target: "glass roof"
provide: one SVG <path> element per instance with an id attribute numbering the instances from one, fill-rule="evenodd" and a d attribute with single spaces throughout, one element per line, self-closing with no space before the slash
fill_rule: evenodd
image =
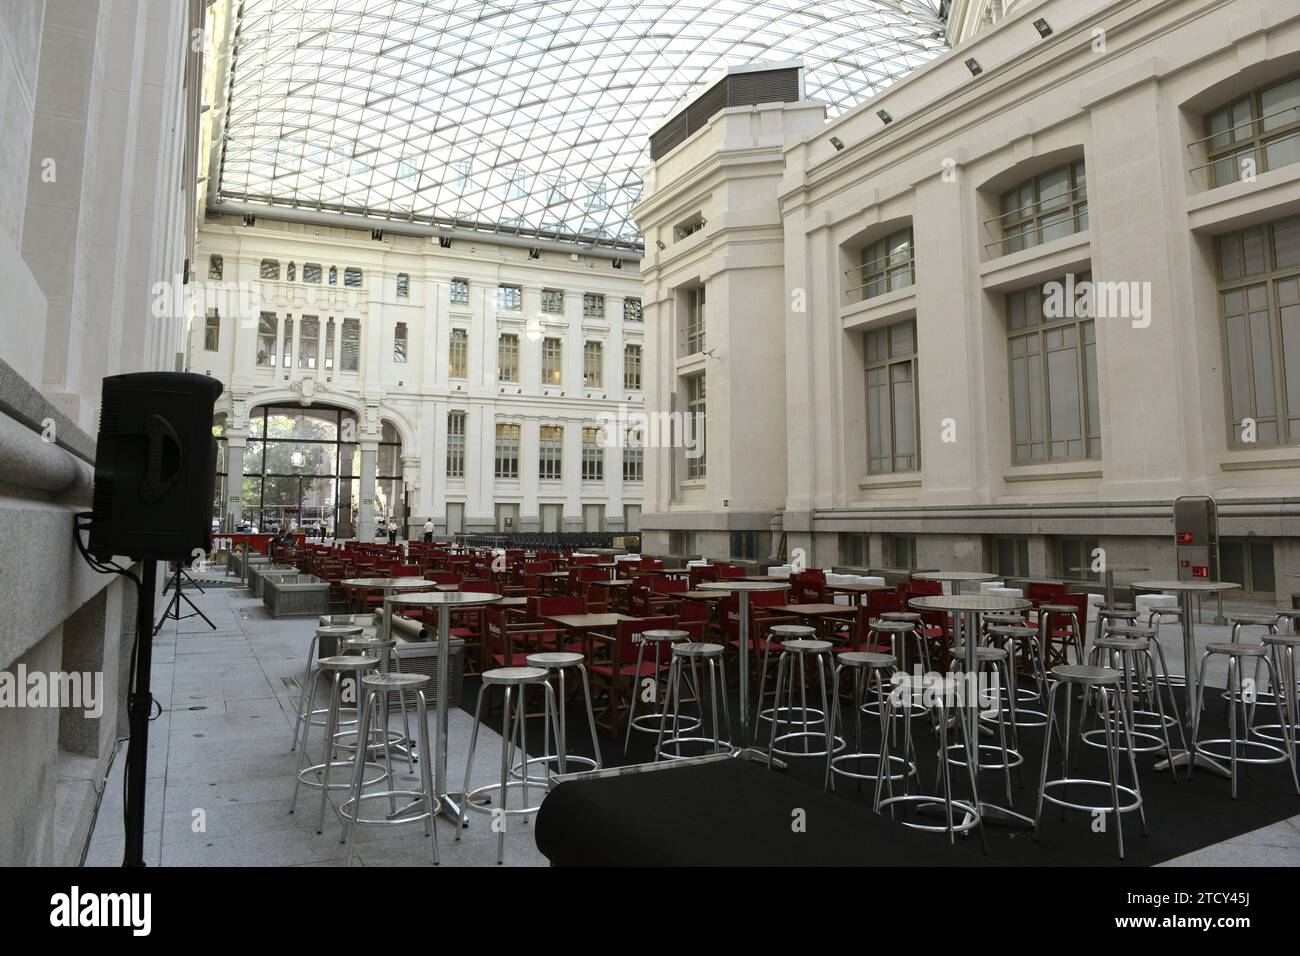
<path id="1" fill-rule="evenodd" d="M 630 208 L 641 198 L 639 171 L 648 161 L 648 134 L 735 64 L 799 60 L 805 65 L 805 96 L 828 103 L 832 115 L 850 108 L 944 50 L 938 0 L 745 2 L 738 0 L 487 2 L 483 0 L 241 0 L 221 150 L 219 199 L 294 207 L 618 246 L 641 246 Z"/>

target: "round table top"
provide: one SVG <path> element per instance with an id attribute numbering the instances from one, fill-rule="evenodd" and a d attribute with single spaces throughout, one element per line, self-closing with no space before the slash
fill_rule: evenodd
<path id="1" fill-rule="evenodd" d="M 998 575 L 984 572 L 970 571 L 942 571 L 918 572 L 910 576 L 916 579 L 921 580 L 947 582 L 975 582 L 996 580 Z"/>
<path id="2" fill-rule="evenodd" d="M 385 599 L 387 603 L 406 606 L 428 606 L 460 604 L 466 605 L 492 603 L 501 600 L 501 595 L 482 592 L 452 592 L 432 591 L 404 595 L 400 594 L 391 596 Z"/>
<path id="3" fill-rule="evenodd" d="M 385 588 L 430 587 L 433 583 L 418 577 L 376 577 L 374 578 L 354 578 L 341 581 L 343 585 L 352 587 Z"/>
<path id="4" fill-rule="evenodd" d="M 929 595 L 913 598 L 908 603 L 911 607 L 927 610 L 958 611 L 1006 611 L 1027 609 L 1032 603 L 1024 598 L 985 594 L 953 594 L 951 595 Z"/>
<path id="5" fill-rule="evenodd" d="M 1169 590 L 1196 591 L 1215 591 L 1240 589 L 1241 585 L 1233 582 L 1211 581 L 1200 579 L 1181 581 L 1142 581 L 1134 582 L 1129 586 L 1147 589 L 1165 591 Z"/>
<path id="6" fill-rule="evenodd" d="M 702 582 L 697 585 L 697 590 L 723 591 L 725 592 L 738 591 L 774 590 L 790 588 L 789 582 L 777 580 L 768 581 L 737 580 L 733 579 L 728 581 Z"/>

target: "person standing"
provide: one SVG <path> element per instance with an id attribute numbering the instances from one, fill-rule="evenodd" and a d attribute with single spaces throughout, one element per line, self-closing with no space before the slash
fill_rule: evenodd
<path id="1" fill-rule="evenodd" d="M 432 543 L 435 527 L 431 517 L 426 519 L 426 521 L 423 526 L 423 541 L 426 543 Z"/>
<path id="2" fill-rule="evenodd" d="M 397 542 L 397 536 L 398 526 L 395 519 L 390 518 L 387 528 L 388 532 L 388 537 L 390 546 L 395 546 Z"/>

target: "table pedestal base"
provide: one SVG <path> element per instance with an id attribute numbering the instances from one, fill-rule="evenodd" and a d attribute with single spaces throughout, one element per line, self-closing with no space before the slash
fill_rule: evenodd
<path id="1" fill-rule="evenodd" d="M 1173 754 L 1172 761 L 1168 759 L 1161 760 L 1154 765 L 1154 769 L 1162 772 L 1169 769 L 1171 762 L 1174 768 L 1192 767 L 1207 770 L 1227 779 L 1231 777 L 1230 771 L 1220 763 L 1202 754 L 1193 754 L 1187 751 L 1178 751 Z"/>

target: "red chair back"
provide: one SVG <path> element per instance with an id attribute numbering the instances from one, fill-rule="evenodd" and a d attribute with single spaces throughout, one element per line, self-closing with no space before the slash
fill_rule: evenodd
<path id="1" fill-rule="evenodd" d="M 527 608 L 530 620 L 540 622 L 544 617 L 551 616 L 586 613 L 586 601 L 581 597 L 559 596 L 533 596 L 528 598 Z"/>
<path id="2" fill-rule="evenodd" d="M 660 616 L 631 621 L 620 621 L 616 627 L 615 638 L 618 643 L 618 653 L 621 667 L 635 663 L 637 646 L 632 639 L 647 630 L 666 629 L 677 629 L 676 618 L 669 616 Z"/>
<path id="3" fill-rule="evenodd" d="M 425 579 L 436 584 L 458 584 L 462 582 L 463 576 L 459 573 L 443 571 L 428 572 L 424 575 Z"/>
<path id="4" fill-rule="evenodd" d="M 393 577 L 419 577 L 422 571 L 418 565 L 401 565 L 391 569 L 390 574 Z"/>
<path id="5" fill-rule="evenodd" d="M 1069 595 L 1066 585 L 1040 582 L 1030 582 L 1026 588 L 1025 597 L 1036 606 L 1043 604 L 1057 604 L 1072 603 L 1067 600 Z"/>
<path id="6" fill-rule="evenodd" d="M 649 577 L 650 586 L 654 593 L 663 594 L 669 594 L 682 593 L 688 590 L 689 585 L 687 580 L 679 578 L 667 578 L 663 576 L 655 575 Z"/>

